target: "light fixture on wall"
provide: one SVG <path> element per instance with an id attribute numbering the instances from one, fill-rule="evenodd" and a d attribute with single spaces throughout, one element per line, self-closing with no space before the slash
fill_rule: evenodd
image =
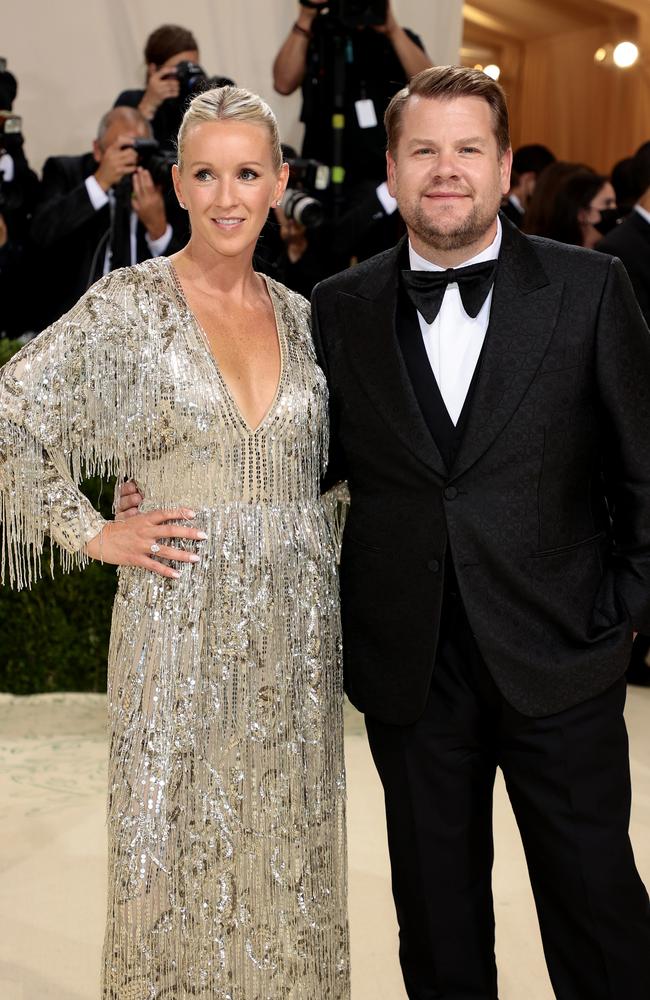
<path id="1" fill-rule="evenodd" d="M 639 57 L 639 49 L 635 43 L 628 41 L 623 41 L 614 47 L 613 55 L 613 59 L 616 66 L 620 68 L 627 68 L 633 66 L 637 61 Z"/>
<path id="2" fill-rule="evenodd" d="M 493 80 L 498 81 L 501 73 L 500 67 L 495 64 L 489 64 L 483 67 L 483 72 L 487 75 Z"/>
<path id="3" fill-rule="evenodd" d="M 624 69 L 632 67 L 638 61 L 639 55 L 639 50 L 636 44 L 626 40 L 615 45 L 608 43 L 598 48 L 594 54 L 594 61 L 599 65 Z"/>

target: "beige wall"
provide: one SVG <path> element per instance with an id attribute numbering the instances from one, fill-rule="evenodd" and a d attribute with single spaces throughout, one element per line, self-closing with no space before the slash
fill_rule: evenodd
<path id="1" fill-rule="evenodd" d="M 583 162 L 607 174 L 617 160 L 632 153 L 644 141 L 650 139 L 650 81 L 645 64 L 627 71 L 598 67 L 592 57 L 606 33 L 600 27 L 537 41 L 526 46 L 522 67 L 517 141 L 546 143 L 560 159 Z"/>
<path id="2" fill-rule="evenodd" d="M 144 70 L 141 53 L 147 33 L 163 22 L 180 23 L 194 31 L 201 49 L 201 61 L 207 72 L 227 75 L 265 97 L 277 111 L 285 140 L 299 145 L 299 96 L 283 97 L 274 93 L 271 80 L 272 60 L 299 8 L 295 0 L 195 0 L 181 6 L 177 0 L 2 0 L 0 54 L 6 57 L 20 87 L 14 111 L 23 115 L 27 154 L 33 166 L 39 171 L 46 156 L 87 151 L 99 119 L 121 90 L 141 85 Z M 445 63 L 457 61 L 462 29 L 462 0 L 393 0 L 399 21 L 420 33 L 434 62 Z"/>

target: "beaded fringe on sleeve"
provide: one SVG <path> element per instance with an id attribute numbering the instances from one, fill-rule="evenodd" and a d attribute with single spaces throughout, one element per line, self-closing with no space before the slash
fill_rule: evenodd
<path id="1" fill-rule="evenodd" d="M 0 580 L 18 588 L 27 587 L 42 574 L 41 562 L 46 534 L 59 547 L 63 571 L 86 564 L 85 544 L 100 531 L 105 522 L 78 488 L 83 476 L 127 474 L 151 448 L 148 424 L 156 410 L 158 380 L 152 376 L 160 359 L 161 332 L 165 331 L 165 317 L 157 314 L 154 295 L 139 300 L 129 270 L 120 270 L 97 282 L 72 310 L 28 344 L 0 371 Z"/>

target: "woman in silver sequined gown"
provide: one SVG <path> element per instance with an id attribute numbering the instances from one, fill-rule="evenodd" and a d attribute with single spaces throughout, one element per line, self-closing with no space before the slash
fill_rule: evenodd
<path id="1" fill-rule="evenodd" d="M 175 561 L 176 580 L 139 565 L 122 565 L 114 609 L 109 668 L 110 773 L 108 814 L 109 893 L 103 976 L 104 1000 L 349 1000 L 339 615 L 334 545 L 318 487 L 327 447 L 326 388 L 310 340 L 308 303 L 268 278 L 281 359 L 276 395 L 257 428 L 247 425 L 169 259 L 159 258 L 106 276 L 65 316 L 23 349 L 3 371 L 0 382 L 0 494 L 2 498 L 3 572 L 14 585 L 25 585 L 37 572 L 45 532 L 62 548 L 64 564 L 83 564 L 101 545 L 106 523 L 77 489 L 83 469 L 135 478 L 146 499 L 137 518 L 108 526 L 125 538 L 152 513 L 190 504 L 196 513 L 190 524 L 208 536 L 202 541 L 158 539 L 199 556 L 199 563 Z"/>

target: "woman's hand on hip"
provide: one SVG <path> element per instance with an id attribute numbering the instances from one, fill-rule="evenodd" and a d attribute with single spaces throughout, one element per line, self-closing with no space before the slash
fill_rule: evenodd
<path id="1" fill-rule="evenodd" d="M 126 519 L 107 522 L 101 532 L 86 545 L 86 552 L 91 558 L 110 564 L 142 567 L 162 577 L 177 578 L 181 575 L 168 562 L 180 562 L 195 563 L 200 561 L 200 557 L 193 552 L 166 544 L 167 540 L 180 539 L 192 541 L 203 541 L 208 537 L 205 533 L 194 528 L 168 522 L 190 520 L 196 516 L 194 511 L 184 507 L 150 511 L 146 513 L 131 512 Z"/>

